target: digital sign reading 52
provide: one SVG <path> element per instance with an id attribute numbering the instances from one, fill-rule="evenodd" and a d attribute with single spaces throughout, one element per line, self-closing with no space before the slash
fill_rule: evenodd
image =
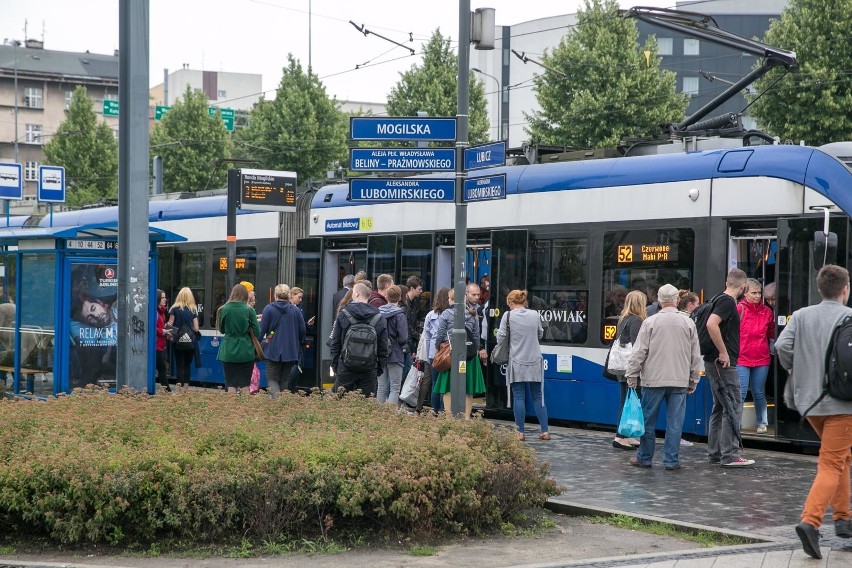
<path id="1" fill-rule="evenodd" d="M 250 210 L 296 212 L 296 172 L 248 169 L 240 169 L 240 208 Z"/>

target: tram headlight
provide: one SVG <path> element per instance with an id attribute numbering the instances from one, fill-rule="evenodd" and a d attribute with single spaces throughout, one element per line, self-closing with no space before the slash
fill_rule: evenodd
<path id="1" fill-rule="evenodd" d="M 318 215 L 316 214 L 315 213 L 312 217 L 313 223 L 318 223 L 319 219 Z"/>
<path id="2" fill-rule="evenodd" d="M 697 201 L 698 198 L 700 194 L 699 190 L 695 188 L 691 188 L 688 193 L 689 197 L 693 202 Z"/>

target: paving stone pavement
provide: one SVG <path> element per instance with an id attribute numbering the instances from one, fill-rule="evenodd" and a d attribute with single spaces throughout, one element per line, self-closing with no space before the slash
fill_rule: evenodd
<path id="1" fill-rule="evenodd" d="M 793 529 L 798 522 L 803 503 L 816 472 L 816 456 L 811 456 L 746 448 L 742 454 L 757 461 L 754 466 L 745 468 L 726 468 L 708 463 L 705 443 L 680 448 L 681 470 L 667 472 L 662 465 L 662 439 L 658 439 L 652 468 L 638 468 L 627 463 L 633 452 L 612 448 L 613 433 L 555 427 L 550 427 L 552 441 L 541 441 L 529 433 L 527 437 L 539 460 L 550 464 L 551 475 L 564 490 L 562 494 L 549 500 L 549 506 L 557 511 L 588 514 L 600 513 L 622 513 L 696 529 L 715 530 L 761 540 L 765 544 L 641 557 L 600 559 L 563 565 L 594 567 L 607 566 L 677 568 L 746 566 L 750 568 L 784 566 L 852 566 L 852 540 L 835 537 L 830 512 L 824 521 L 820 544 L 824 558 L 820 562 L 805 555 Z"/>

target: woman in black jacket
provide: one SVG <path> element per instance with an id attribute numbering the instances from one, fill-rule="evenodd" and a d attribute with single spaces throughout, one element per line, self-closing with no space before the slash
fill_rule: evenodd
<path id="1" fill-rule="evenodd" d="M 622 344 L 629 343 L 635 345 L 642 323 L 646 317 L 647 296 L 641 291 L 635 290 L 628 293 L 625 299 L 624 307 L 621 312 L 616 333 L 616 341 L 621 341 Z M 613 448 L 630 450 L 639 445 L 639 440 L 634 438 L 626 438 L 617 432 L 612 443 Z M 623 371 L 612 371 L 618 378 L 620 386 L 620 404 L 618 414 L 619 419 L 623 411 L 628 390 Z M 637 380 L 637 394 L 640 394 L 640 386 Z"/>

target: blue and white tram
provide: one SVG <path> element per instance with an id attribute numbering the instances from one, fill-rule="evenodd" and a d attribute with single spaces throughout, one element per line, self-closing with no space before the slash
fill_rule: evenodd
<path id="1" fill-rule="evenodd" d="M 838 239 L 836 263 L 850 267 L 849 214 L 852 210 L 852 143 L 839 143 L 818 148 L 798 146 L 759 146 L 688 153 L 503 167 L 476 173 L 484 175 L 507 174 L 507 199 L 473 204 L 468 207 L 468 256 L 471 281 L 487 273 L 491 281 L 489 335 L 490 341 L 509 290 L 526 288 L 546 327 L 543 346 L 546 362 L 545 393 L 550 417 L 571 422 L 614 424 L 617 420 L 618 386 L 601 375 L 623 296 L 632 288 L 652 294 L 665 282 L 708 298 L 722 290 L 727 270 L 736 266 L 765 283 L 777 283 L 776 321 L 780 332 L 792 311 L 819 300 L 815 285 L 814 241 L 826 218 Z M 319 337 L 327 337 L 333 320 L 330 300 L 344 274 L 365 268 L 370 278 L 386 272 L 403 282 L 411 273 L 421 276 L 428 291 L 451 285 L 454 239 L 454 204 L 441 203 L 349 203 L 346 185 L 321 188 L 313 199 L 309 225 L 311 237 L 297 242 L 297 274 L 317 274 Z M 774 406 L 770 433 L 782 441 L 815 441 L 808 427 L 799 427 L 797 414 L 780 400 L 787 374 L 777 366 L 766 389 Z M 712 398 L 705 380 L 688 402 L 685 432 L 705 436 Z M 506 400 L 498 369 L 488 369 L 486 406 L 505 406 Z M 329 351 L 321 344 L 315 363 L 328 383 Z"/>
<path id="2" fill-rule="evenodd" d="M 189 287 L 192 291 L 199 308 L 199 320 L 202 336 L 199 346 L 202 356 L 202 368 L 192 368 L 192 383 L 225 385 L 221 365 L 216 359 L 220 336 L 216 331 L 215 313 L 230 293 L 227 287 L 226 220 L 227 204 L 225 195 L 217 196 L 154 200 L 149 203 L 149 221 L 152 226 L 179 234 L 187 238 L 185 242 L 161 244 L 158 248 L 158 287 L 164 290 L 171 302 L 182 287 Z M 237 281 L 250 281 L 256 286 L 256 308 L 259 313 L 270 300 L 271 292 L 277 283 L 279 244 L 278 237 L 280 220 L 279 213 L 259 212 L 238 210 L 236 272 Z M 118 222 L 118 207 L 100 207 L 55 213 L 40 220 L 39 226 L 78 226 Z"/>

